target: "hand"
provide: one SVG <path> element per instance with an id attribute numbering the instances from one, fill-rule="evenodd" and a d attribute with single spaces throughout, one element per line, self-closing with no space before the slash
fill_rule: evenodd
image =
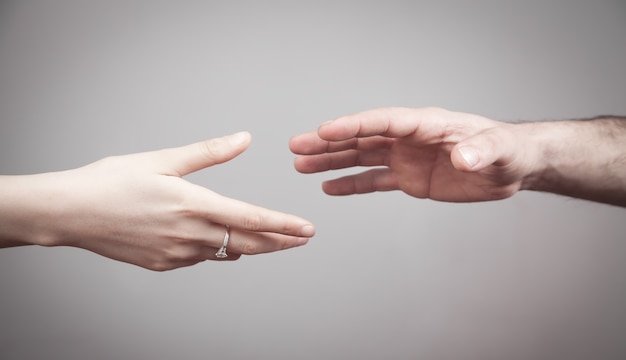
<path id="1" fill-rule="evenodd" d="M 536 151 L 531 144 L 521 142 L 526 128 L 492 120 L 476 115 L 453 112 L 435 108 L 412 109 L 404 108 L 383 108 L 345 116 L 321 125 L 317 131 L 293 137 L 289 145 L 292 152 L 301 155 L 295 159 L 295 168 L 302 173 L 312 173 L 358 166 L 374 166 L 383 167 L 324 182 L 323 189 L 329 195 L 347 195 L 380 191 L 401 190 L 414 197 L 453 202 L 463 202 L 502 199 L 510 196 L 523 187 L 525 178 L 530 176 L 535 166 Z"/>
<path id="2" fill-rule="evenodd" d="M 16 218 L 0 207 L 0 227 L 5 226 L 5 234 L 0 233 L 0 244 L 3 238 L 51 246 L 63 245 L 83 248 L 113 259 L 160 271 L 191 265 L 206 260 L 217 260 L 215 253 L 222 244 L 227 224 L 231 229 L 227 260 L 236 260 L 243 254 L 257 254 L 280 250 L 302 245 L 314 234 L 314 228 L 309 222 L 298 217 L 258 207 L 236 200 L 224 197 L 200 186 L 189 183 L 180 177 L 198 170 L 231 160 L 247 148 L 250 142 L 249 133 L 239 133 L 233 135 L 176 148 L 107 158 L 78 169 L 63 172 L 25 176 L 0 177 L 0 184 L 6 189 L 12 189 L 11 194 L 0 194 L 0 198 L 5 205 L 17 204 L 25 216 Z M 33 200 L 22 194 L 36 194 Z"/>

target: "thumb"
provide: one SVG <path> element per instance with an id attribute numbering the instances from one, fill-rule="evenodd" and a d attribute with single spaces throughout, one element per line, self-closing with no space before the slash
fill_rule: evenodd
<path id="1" fill-rule="evenodd" d="M 493 164 L 505 164 L 510 162 L 515 158 L 514 149 L 514 142 L 510 132 L 499 127 L 495 127 L 486 130 L 479 133 L 456 144 L 453 148 L 451 154 L 451 160 L 454 167 L 460 171 L 473 172 L 479 171 Z"/>
<path id="2" fill-rule="evenodd" d="M 179 147 L 161 150 L 154 153 L 159 157 L 159 162 L 164 172 L 169 175 L 183 176 L 210 166 L 226 162 L 236 157 L 249 147 L 251 140 L 251 135 L 247 132 L 240 132 L 234 134 L 187 145 Z"/>

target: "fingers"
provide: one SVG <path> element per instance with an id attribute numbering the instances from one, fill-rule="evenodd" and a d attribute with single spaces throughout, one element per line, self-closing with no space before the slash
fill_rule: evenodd
<path id="1" fill-rule="evenodd" d="M 303 134 L 297 135 L 292 137 L 289 142 L 289 148 L 293 153 L 298 154 L 317 154 L 327 152 L 331 143 L 320 138 L 315 131 Z M 345 149 L 353 148 L 351 144 L 346 144 Z"/>
<path id="2" fill-rule="evenodd" d="M 200 186 L 187 183 L 191 190 L 185 192 L 185 208 L 192 214 L 210 221 L 249 231 L 277 233 L 297 237 L 312 237 L 315 233 L 315 227 L 308 221 L 297 216 L 268 209 L 230 198 L 225 197 Z"/>
<path id="3" fill-rule="evenodd" d="M 176 254 L 173 258 L 177 260 L 179 264 L 187 263 L 192 264 L 207 260 L 230 261 L 239 259 L 241 255 L 254 255 L 279 251 L 301 246 L 308 242 L 308 238 L 296 237 L 273 233 L 268 233 L 248 231 L 242 229 L 230 228 L 229 233 L 229 239 L 226 249 L 227 257 L 218 257 L 217 253 L 222 245 L 224 240 L 224 236 L 227 230 L 224 225 L 212 223 L 207 223 L 207 229 L 212 229 L 202 233 L 198 233 L 198 241 L 184 245 L 187 249 L 178 249 Z M 218 229 L 217 234 L 214 230 Z"/>
<path id="4" fill-rule="evenodd" d="M 159 247 L 151 251 L 151 260 L 137 264 L 152 270 L 163 271 L 193 265 L 206 260 L 223 261 L 233 261 L 239 259 L 241 255 L 253 255 L 284 250 L 304 245 L 308 242 L 308 238 L 291 236 L 273 233 L 256 232 L 233 228 L 228 229 L 224 225 L 200 219 L 188 219 L 167 236 L 168 240 Z M 225 242 L 227 230 L 229 235 L 226 250 L 227 257 L 218 257 L 217 253 Z"/>
<path id="5" fill-rule="evenodd" d="M 379 136 L 390 138 L 398 138 L 410 136 L 416 142 L 423 144 L 431 144 L 445 142 L 456 142 L 465 137 L 476 132 L 476 129 L 483 129 L 492 125 L 493 121 L 478 115 L 451 111 L 434 107 L 424 108 L 379 108 L 341 117 L 323 124 L 318 128 L 317 133 L 320 139 L 334 142 L 366 137 Z"/>
<path id="6" fill-rule="evenodd" d="M 211 208 L 210 212 L 219 211 L 208 215 L 220 222 L 234 227 L 257 232 L 270 232 L 301 237 L 312 237 L 315 233 L 315 228 L 311 223 L 297 216 L 267 209 L 236 200 L 227 198 L 223 198 L 217 202 L 216 206 Z"/>
<path id="7" fill-rule="evenodd" d="M 293 153 L 301 155 L 307 155 L 338 152 L 352 149 L 361 150 L 388 149 L 394 142 L 390 139 L 381 137 L 361 138 L 357 138 L 341 141 L 329 141 L 321 139 L 316 132 L 311 132 L 304 134 L 298 135 L 291 138 L 289 144 L 289 148 Z"/>
<path id="8" fill-rule="evenodd" d="M 370 149 L 376 147 L 385 147 L 389 148 L 396 138 L 410 137 L 412 142 L 416 144 L 426 145 L 447 142 L 453 143 L 457 142 L 481 129 L 488 127 L 490 120 L 476 115 L 454 112 L 438 108 L 422 108 L 418 109 L 402 108 L 379 108 L 341 117 L 321 125 L 317 131 L 295 136 L 290 141 L 289 146 L 292 152 L 301 155 L 307 155 L 336 152 L 348 149 Z"/>
<path id="9" fill-rule="evenodd" d="M 397 178 L 389 168 L 384 169 L 374 169 L 358 174 L 327 181 L 322 184 L 323 191 L 329 195 L 344 195 L 361 194 L 382 191 L 390 191 L 399 189 Z"/>
<path id="10" fill-rule="evenodd" d="M 312 155 L 299 157 L 294 160 L 294 165 L 297 171 L 304 173 L 313 173 L 347 168 L 357 166 L 387 166 L 389 162 L 388 157 L 389 152 L 386 150 L 374 150 L 368 151 L 348 150 L 337 153 Z"/>
<path id="11" fill-rule="evenodd" d="M 393 108 L 381 108 L 344 116 L 332 121 L 323 124 L 319 127 L 317 132 L 311 132 L 295 136 L 290 139 L 289 146 L 291 151 L 297 154 L 304 155 L 317 154 L 327 152 L 335 152 L 350 149 L 362 148 L 365 144 L 371 146 L 388 146 L 390 139 L 377 139 L 372 142 L 362 142 L 363 138 L 378 135 L 386 137 L 397 137 L 406 136 L 412 133 L 418 128 L 411 114 L 417 109 Z"/>
<path id="12" fill-rule="evenodd" d="M 332 141 L 339 141 L 353 138 L 368 137 L 377 135 L 394 138 L 401 137 L 409 135 L 417 130 L 419 126 L 419 121 L 423 116 L 426 109 L 388 108 L 379 108 L 341 117 L 337 119 L 321 125 L 318 130 L 318 134 L 321 139 Z"/>
<path id="13" fill-rule="evenodd" d="M 157 165 L 165 175 L 183 176 L 207 167 L 229 161 L 247 149 L 251 140 L 250 134 L 246 132 L 240 132 L 234 134 L 188 145 L 175 148 L 166 149 L 149 153 Z"/>
<path id="14" fill-rule="evenodd" d="M 227 252 L 230 258 L 231 253 L 236 254 L 251 255 L 274 252 L 288 249 L 304 245 L 308 242 L 308 238 L 296 237 L 273 233 L 255 232 L 248 231 L 241 229 L 231 229 L 229 245 L 227 247 Z"/>

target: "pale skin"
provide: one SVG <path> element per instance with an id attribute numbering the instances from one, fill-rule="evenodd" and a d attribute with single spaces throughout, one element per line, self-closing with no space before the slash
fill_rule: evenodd
<path id="1" fill-rule="evenodd" d="M 207 260 L 218 260 L 215 255 L 223 241 L 227 225 L 231 228 L 226 260 L 236 260 L 243 254 L 249 255 L 272 252 L 304 245 L 315 232 L 314 226 L 308 221 L 294 215 L 274 211 L 222 196 L 204 187 L 190 183 L 181 177 L 193 172 L 231 160 L 247 149 L 251 140 L 249 133 L 244 132 L 176 148 L 106 158 L 83 167 L 67 171 L 19 176 L 0 176 L 0 247 L 28 245 L 55 246 L 71 246 L 85 249 L 109 258 L 137 265 L 151 270 L 162 271 L 191 265 Z"/>
<path id="2" fill-rule="evenodd" d="M 331 195 L 346 195 L 385 191 L 400 190 L 411 196 L 449 202 L 469 202 L 505 199 L 522 190 L 543 191 L 626 207 L 626 119 L 610 116 L 587 120 L 532 122 L 514 124 L 497 121 L 478 115 L 450 111 L 439 108 L 380 108 L 345 116 L 323 124 L 315 131 L 292 137 L 289 144 L 291 151 L 299 155 L 294 162 L 295 168 L 302 173 L 314 173 L 354 167 L 374 167 L 363 172 L 323 182 L 323 191 Z"/>

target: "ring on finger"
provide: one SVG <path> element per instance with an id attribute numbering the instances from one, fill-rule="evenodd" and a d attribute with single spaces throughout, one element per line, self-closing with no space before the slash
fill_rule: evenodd
<path id="1" fill-rule="evenodd" d="M 223 244 L 222 245 L 216 253 L 215 256 L 218 258 L 222 259 L 227 257 L 228 255 L 226 251 L 230 236 L 230 228 L 227 224 L 226 226 L 225 224 L 226 230 L 223 240 Z"/>

